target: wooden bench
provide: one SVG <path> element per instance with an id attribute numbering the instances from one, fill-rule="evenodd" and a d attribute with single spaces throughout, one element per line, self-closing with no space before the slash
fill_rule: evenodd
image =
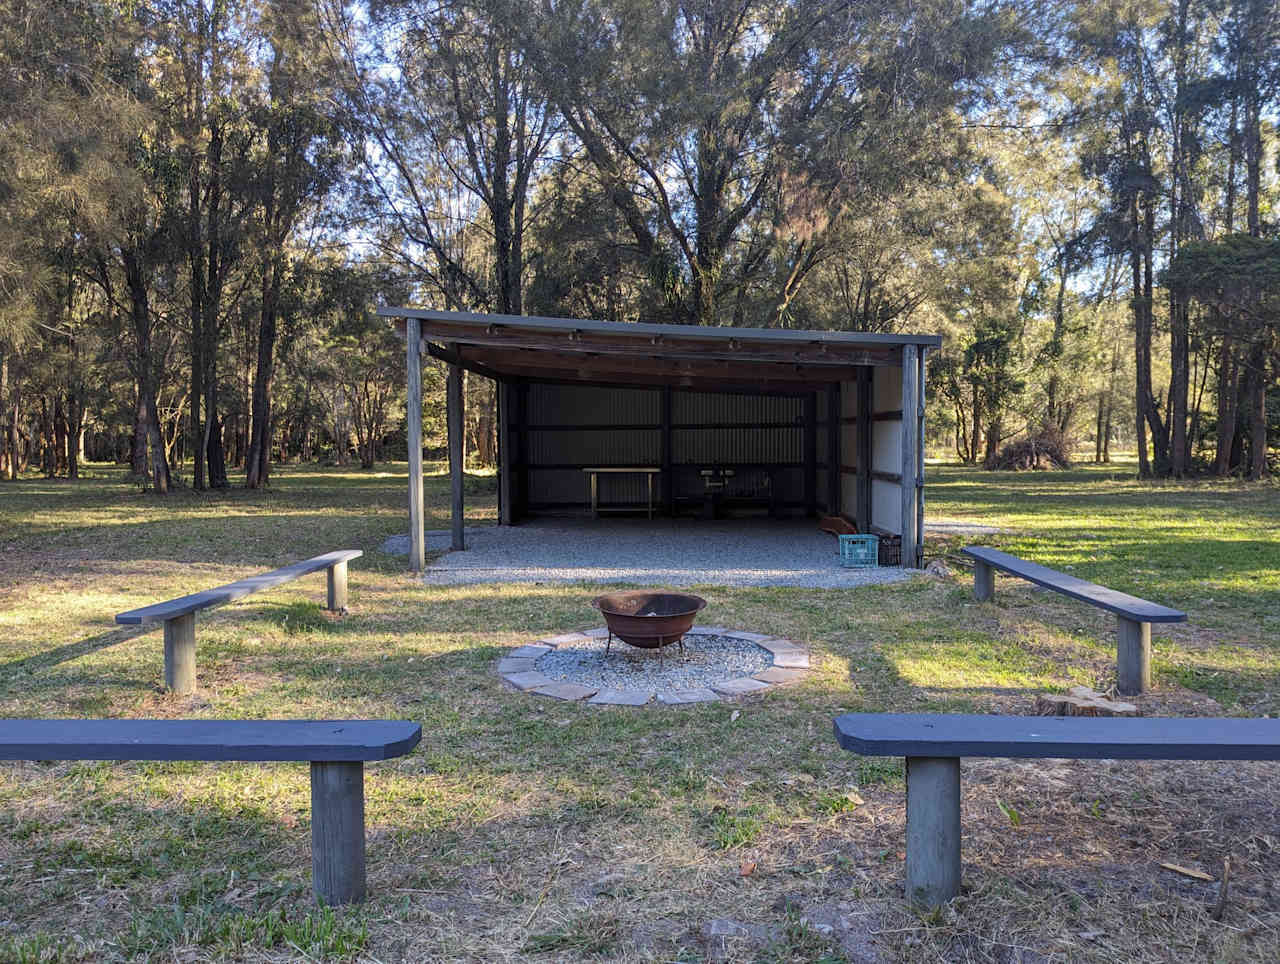
<path id="1" fill-rule="evenodd" d="M 421 727 L 413 722 L 385 720 L 311 721 L 277 720 L 267 721 L 78 719 L 0 719 L 0 760 L 246 761 L 251 762 L 284 761 L 309 762 L 311 782 L 313 887 L 317 900 L 329 905 L 362 901 L 366 895 L 363 762 L 406 755 L 421 739 Z"/>
<path id="2" fill-rule="evenodd" d="M 994 596 L 994 571 L 999 570 L 1059 593 L 1111 612 L 1117 616 L 1118 639 L 1117 656 L 1117 689 L 1121 694 L 1134 695 L 1149 689 L 1151 681 L 1151 623 L 1186 622 L 1186 613 L 1157 604 L 1068 575 L 991 548 L 970 546 L 963 549 L 961 553 L 974 561 L 974 594 L 979 601 L 988 601 Z"/>
<path id="3" fill-rule="evenodd" d="M 937 907 L 959 894 L 961 879 L 960 768 L 961 757 L 1183 760 L 1280 760 L 1280 719 L 1021 717 L 985 715 L 848 714 L 835 718 L 835 734 L 842 748 L 865 756 L 905 756 L 907 789 L 906 848 L 906 894 L 912 902 L 928 908 Z"/>
<path id="4" fill-rule="evenodd" d="M 164 665 L 165 687 L 178 694 L 188 694 L 195 690 L 195 612 L 224 605 L 256 592 L 281 585 L 321 570 L 327 571 L 326 608 L 331 611 L 344 611 L 347 604 L 347 562 L 363 555 L 360 549 L 347 549 L 328 553 L 275 570 L 190 595 L 117 614 L 115 623 L 125 625 L 145 625 L 162 621 L 164 625 Z"/>

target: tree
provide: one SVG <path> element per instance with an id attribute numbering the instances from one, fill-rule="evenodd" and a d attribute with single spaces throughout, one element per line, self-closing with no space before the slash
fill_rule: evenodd
<path id="1" fill-rule="evenodd" d="M 626 225 L 639 257 L 656 283 L 670 288 L 668 321 L 699 324 L 746 323 L 748 315 L 779 324 L 804 281 L 824 259 L 826 229 L 842 210 L 918 165 L 933 137 L 912 138 L 942 123 L 969 83 L 982 74 L 1003 37 L 982 14 L 958 14 L 944 5 L 900 9 L 893 4 L 714 2 L 633 3 L 628 0 L 584 0 L 550 6 L 530 44 L 544 79 L 585 162 Z"/>
<path id="2" fill-rule="evenodd" d="M 1230 337 L 1246 348 L 1251 383 L 1255 386 L 1249 413 L 1250 477 L 1256 479 L 1267 474 L 1267 392 L 1280 378 L 1280 242 L 1237 233 L 1214 242 L 1196 242 L 1185 245 L 1170 266 L 1167 275 L 1171 290 L 1215 309 L 1216 315 L 1228 325 Z"/>
<path id="3" fill-rule="evenodd" d="M 247 488 L 256 488 L 268 482 L 271 456 L 271 391 L 282 289 L 298 253 L 293 238 L 303 219 L 314 212 L 347 169 L 347 159 L 339 148 L 338 127 L 328 113 L 334 92 L 318 38 L 318 21 L 308 4 L 292 0 L 276 0 L 270 5 L 266 27 L 268 46 L 264 99 L 251 120 L 264 133 L 262 154 L 254 158 L 253 188 L 258 208 L 251 234 L 262 250 L 259 268 L 259 315 L 249 443 L 245 467 Z"/>

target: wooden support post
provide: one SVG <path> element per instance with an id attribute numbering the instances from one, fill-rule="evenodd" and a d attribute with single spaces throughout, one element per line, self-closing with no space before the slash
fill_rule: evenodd
<path id="1" fill-rule="evenodd" d="M 840 514 L 842 505 L 840 459 L 841 445 L 841 383 L 833 382 L 828 386 L 827 393 L 828 402 L 826 419 L 827 435 L 827 513 L 833 516 Z"/>
<path id="2" fill-rule="evenodd" d="M 994 568 L 986 563 L 977 561 L 974 568 L 974 594 L 976 599 L 981 602 L 989 601 L 994 596 Z"/>
<path id="3" fill-rule="evenodd" d="M 803 407 L 803 428 L 804 494 L 805 514 L 811 517 L 817 515 L 817 401 L 815 392 L 809 392 L 804 396 Z"/>
<path id="4" fill-rule="evenodd" d="M 1138 695 L 1151 687 L 1151 623 L 1131 620 L 1123 616 L 1117 616 L 1118 641 L 1117 658 L 1117 691 L 1124 695 Z"/>
<path id="5" fill-rule="evenodd" d="M 916 505 L 915 532 L 916 544 L 916 568 L 924 568 L 924 507 L 925 467 L 925 436 L 927 353 L 926 347 L 920 347 L 918 355 L 916 448 L 917 452 Z"/>
<path id="6" fill-rule="evenodd" d="M 175 694 L 184 695 L 194 692 L 196 676 L 195 661 L 195 613 L 188 613 L 165 620 L 163 625 L 164 647 L 164 666 L 165 688 Z"/>
<path id="7" fill-rule="evenodd" d="M 872 510 L 872 422 L 873 390 L 872 381 L 873 369 L 861 365 L 858 369 L 856 426 L 857 440 L 857 503 L 855 520 L 860 533 L 870 533 Z"/>
<path id="8" fill-rule="evenodd" d="M 348 594 L 348 565 L 346 559 L 335 563 L 326 570 L 327 578 L 326 608 L 330 611 L 338 612 L 347 610 Z"/>
<path id="9" fill-rule="evenodd" d="M 465 523 L 464 506 L 464 425 L 463 370 L 459 365 L 451 364 L 448 371 L 446 406 L 451 492 L 451 533 L 451 548 L 456 551 L 465 549 L 464 527 Z"/>
<path id="10" fill-rule="evenodd" d="M 911 904 L 928 909 L 939 907 L 959 894 L 961 879 L 960 760 L 956 758 L 907 757 L 906 762 L 907 792 L 906 895 Z"/>
<path id="11" fill-rule="evenodd" d="M 511 446 L 511 402 L 512 388 L 506 381 L 500 381 L 496 384 L 498 415 L 498 456 L 499 460 L 498 495 L 498 520 L 500 525 L 513 525 L 515 520 L 513 465 Z"/>
<path id="12" fill-rule="evenodd" d="M 902 346 L 902 378 L 901 465 L 901 510 L 900 517 L 901 543 L 901 563 L 903 567 L 914 568 L 918 565 L 917 513 L 916 498 L 919 473 L 917 432 L 919 423 L 916 415 L 918 407 L 918 349 L 913 343 Z"/>
<path id="13" fill-rule="evenodd" d="M 515 515 L 518 520 L 528 516 L 529 490 L 529 473 L 528 468 L 529 452 L 527 422 L 529 387 L 525 381 L 516 382 L 513 401 L 515 412 L 515 423 L 513 460 L 518 467 L 513 488 L 513 497 L 516 504 Z"/>
<path id="14" fill-rule="evenodd" d="M 366 895 L 366 869 L 363 764 L 359 762 L 311 762 L 312 874 L 315 897 L 321 904 L 336 905 L 363 901 Z"/>
<path id="15" fill-rule="evenodd" d="M 672 409 L 673 401 L 671 386 L 662 386 L 661 391 L 661 437 L 660 441 L 661 475 L 661 502 L 665 516 L 675 515 L 674 498 L 674 481 L 672 475 L 673 462 L 672 451 Z"/>
<path id="16" fill-rule="evenodd" d="M 406 318 L 407 438 L 409 469 L 409 513 L 410 543 L 409 564 L 412 571 L 419 572 L 424 568 L 425 533 L 424 528 L 422 441 L 422 415 L 420 319 Z"/>

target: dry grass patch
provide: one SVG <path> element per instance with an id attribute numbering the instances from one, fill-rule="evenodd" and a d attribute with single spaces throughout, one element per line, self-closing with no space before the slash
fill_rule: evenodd
<path id="1" fill-rule="evenodd" d="M 21 960 L 930 961 L 1269 959 L 1280 942 L 1279 776 L 1267 765 L 977 761 L 965 764 L 965 893 L 943 912 L 922 919 L 901 903 L 904 802 L 901 762 L 843 754 L 831 738 L 831 718 L 847 710 L 1029 711 L 1036 692 L 1082 683 L 1104 687 L 1114 672 L 1114 625 L 1095 611 L 1003 581 L 994 603 L 974 605 L 965 577 L 838 591 L 701 588 L 713 622 L 791 636 L 811 648 L 814 670 L 802 681 L 751 700 L 653 711 L 557 703 L 511 692 L 492 672 L 497 656 L 524 641 L 593 624 L 590 586 L 422 586 L 377 547 L 404 527 L 403 466 L 385 473 L 285 469 L 270 492 L 144 497 L 107 471 L 81 486 L 32 482 L 0 487 L 5 550 L 0 571 L 0 712 L 7 716 L 398 717 L 421 721 L 425 739 L 412 756 L 367 767 L 370 902 L 360 908 L 323 912 L 309 903 L 307 768 L 229 764 L 7 764 L 0 768 L 0 958 Z M 1273 632 L 1280 577 L 1249 548 L 1278 512 L 1254 487 L 1140 487 L 1086 477 L 1012 479 L 946 470 L 930 503 L 954 518 L 968 508 L 1011 529 L 1003 546 L 1107 582 L 1143 551 L 1133 532 L 1156 533 L 1147 575 L 1118 586 L 1192 611 L 1189 628 L 1157 633 L 1157 687 L 1143 708 L 1182 715 L 1280 712 Z M 303 580 L 199 617 L 197 695 L 183 700 L 160 692 L 161 633 L 112 628 L 112 614 L 342 546 L 366 550 L 351 568 L 351 613 L 336 621 L 322 613 L 323 579 Z M 1233 885 L 1223 920 L 1211 918 L 1218 888 L 1159 869 L 1167 861 L 1217 874 L 1230 855 Z M 1219 529 L 1223 548 L 1202 552 L 1210 534 L 1193 528 L 1165 540 L 1157 524 L 1178 515 L 1179 499 Z M 443 528 L 446 494 L 438 479 L 428 488 L 429 526 Z M 472 480 L 478 519 L 492 518 L 492 479 Z M 1199 598 L 1215 598 L 1213 619 L 1202 621 Z"/>

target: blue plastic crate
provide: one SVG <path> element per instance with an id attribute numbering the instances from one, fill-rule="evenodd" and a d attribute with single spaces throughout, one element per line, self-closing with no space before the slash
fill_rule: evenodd
<path id="1" fill-rule="evenodd" d="M 840 534 L 838 537 L 841 566 L 851 568 L 872 568 L 878 566 L 879 546 L 879 537 L 873 534 Z"/>

